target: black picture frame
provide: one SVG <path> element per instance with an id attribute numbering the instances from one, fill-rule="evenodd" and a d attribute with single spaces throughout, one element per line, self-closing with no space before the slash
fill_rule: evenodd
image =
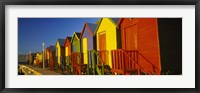
<path id="1" fill-rule="evenodd" d="M 0 34 L 1 36 L 0 41 L 0 61 L 1 59 L 0 66 L 0 89 L 1 93 L 28 93 L 26 92 L 32 93 L 30 92 L 36 93 L 34 92 L 41 93 L 52 93 L 56 92 L 56 93 L 60 92 L 64 93 L 65 92 L 69 93 L 82 92 L 92 92 L 90 93 L 97 92 L 102 92 L 107 93 L 114 92 L 119 93 L 117 92 L 126 93 L 133 93 L 131 92 L 141 93 L 145 92 L 158 93 L 162 92 L 165 93 L 169 93 L 173 92 L 180 93 L 196 93 L 200 92 L 199 81 L 200 76 L 199 78 L 200 73 L 199 72 L 200 68 L 199 59 L 199 52 L 200 26 L 200 0 L 1 0 L 0 3 L 0 30 L 1 28 Z M 5 6 L 8 5 L 195 5 L 195 83 L 195 88 L 161 88 L 157 89 L 157 88 L 150 89 L 138 88 L 140 89 L 130 88 L 122 88 L 112 89 L 108 88 L 102 89 L 101 88 L 95 89 L 87 89 L 89 88 L 81 89 L 76 89 L 70 88 L 72 89 L 66 88 L 67 89 L 55 88 L 56 89 L 52 88 L 51 89 L 45 88 L 31 88 L 25 89 L 21 88 L 17 89 L 13 88 L 5 88 L 5 37 Z"/>

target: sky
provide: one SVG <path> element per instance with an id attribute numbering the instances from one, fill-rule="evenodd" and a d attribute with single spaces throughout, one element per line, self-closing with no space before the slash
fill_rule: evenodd
<path id="1" fill-rule="evenodd" d="M 83 28 L 84 24 L 84 22 L 93 23 L 97 23 L 95 22 L 99 20 L 99 18 L 18 18 L 18 54 L 26 54 L 30 52 L 33 53 L 42 51 L 42 42 L 46 43 L 45 44 L 45 47 L 47 47 L 51 45 L 55 45 L 57 38 L 61 38 L 65 39 L 67 35 L 68 36 L 72 36 L 74 32 L 81 32 Z"/>

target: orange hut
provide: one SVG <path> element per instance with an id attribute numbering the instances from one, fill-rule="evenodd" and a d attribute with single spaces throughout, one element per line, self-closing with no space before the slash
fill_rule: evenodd
<path id="1" fill-rule="evenodd" d="M 114 73 L 121 74 L 161 74 L 161 69 L 162 71 L 161 65 L 161 61 L 166 63 L 165 60 L 161 60 L 161 53 L 163 53 L 164 57 L 173 62 L 176 63 L 171 55 L 165 51 L 165 53 L 163 52 L 161 48 L 163 48 L 164 49 L 173 44 L 174 40 L 173 40 L 169 42 L 164 42 L 167 44 L 160 44 L 163 43 L 159 41 L 163 40 L 166 41 L 166 37 L 174 37 L 178 36 L 179 37 L 181 32 L 180 30 L 174 29 L 171 24 L 175 25 L 178 27 L 176 28 L 181 28 L 179 24 L 177 24 L 179 20 L 173 20 L 172 18 L 171 22 L 166 21 L 171 19 L 166 19 L 160 18 L 162 19 L 152 18 L 121 18 L 119 22 L 118 21 L 118 25 L 120 28 L 121 36 L 121 40 L 122 44 L 121 49 L 113 50 L 112 53 L 112 58 L 113 66 L 112 70 Z M 168 31 L 166 35 L 162 34 L 167 32 L 162 28 L 167 27 Z M 171 62 L 168 62 L 169 67 L 175 64 L 171 64 Z M 166 20 L 162 22 L 162 23 L 158 21 L 161 20 Z M 180 56 L 176 56 L 180 61 Z M 176 43 L 180 43 L 182 41 L 178 42 L 175 40 Z M 180 34 L 176 34 L 177 31 Z M 176 46 L 175 48 L 179 50 Z"/>
<path id="2" fill-rule="evenodd" d="M 65 60 L 66 64 L 67 68 L 66 66 L 67 72 L 68 70 L 70 74 L 71 70 L 70 72 L 71 68 L 70 65 L 71 67 L 71 43 L 70 42 L 72 37 L 66 37 L 64 45 L 65 49 Z"/>
<path id="3" fill-rule="evenodd" d="M 49 66 L 50 70 L 53 70 L 56 63 L 55 50 L 55 46 L 50 46 L 48 47 L 49 57 Z"/>

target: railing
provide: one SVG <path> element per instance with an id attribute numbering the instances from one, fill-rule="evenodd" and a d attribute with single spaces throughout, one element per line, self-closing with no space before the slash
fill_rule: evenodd
<path id="1" fill-rule="evenodd" d="M 60 57 L 60 69 L 63 73 L 65 71 L 66 67 L 66 63 L 63 57 L 61 55 Z"/>
<path id="2" fill-rule="evenodd" d="M 52 71 L 54 69 L 53 65 L 54 66 L 53 60 L 54 59 L 50 58 L 49 65 L 50 70 Z"/>
<path id="3" fill-rule="evenodd" d="M 143 71 L 142 65 L 141 67 L 138 63 L 138 58 L 137 51 L 125 51 L 121 49 L 117 49 L 119 50 L 113 50 L 111 51 L 112 59 L 112 66 L 113 72 L 116 72 L 120 74 L 127 74 L 127 72 L 130 73 L 136 70 L 137 70 L 137 72 L 139 75 L 142 69 Z"/>
<path id="4" fill-rule="evenodd" d="M 73 52 L 71 56 L 72 56 L 72 62 L 71 60 L 72 64 L 72 68 L 74 68 L 72 70 L 73 74 L 79 74 L 80 76 L 81 72 L 82 60 L 82 56 L 80 52 Z"/>
<path id="5" fill-rule="evenodd" d="M 108 65 L 107 59 L 108 51 L 104 50 L 100 50 L 102 51 L 96 51 L 98 52 L 95 51 L 96 56 L 98 56 L 98 59 L 102 59 L 101 60 L 97 60 L 97 64 L 103 64 L 100 62 L 102 62 L 106 65 Z"/>
<path id="6" fill-rule="evenodd" d="M 71 63 L 71 56 L 66 56 L 65 59 L 66 65 L 70 65 Z"/>
<path id="7" fill-rule="evenodd" d="M 128 72 L 133 71 L 137 69 L 137 74 L 139 74 L 145 69 L 139 64 L 139 60 L 138 58 L 144 59 L 150 66 L 152 66 L 153 71 L 154 73 L 156 69 L 159 69 L 146 58 L 140 53 L 136 50 L 130 50 L 116 49 L 118 50 L 113 50 L 111 51 L 112 57 L 112 61 L 113 71 L 121 74 L 126 74 L 126 72 Z M 147 72 L 147 73 L 151 73 L 152 74 L 151 72 Z"/>
<path id="8" fill-rule="evenodd" d="M 71 61 L 71 56 L 67 56 L 65 57 L 66 65 L 66 70 L 68 74 L 71 74 L 71 68 L 72 70 Z"/>
<path id="9" fill-rule="evenodd" d="M 101 59 L 101 55 L 102 51 L 98 52 L 94 50 L 90 50 L 92 51 L 89 51 L 90 59 L 91 57 L 91 62 L 90 66 L 87 67 L 92 67 L 93 71 L 94 75 L 95 74 L 95 70 L 96 71 L 98 75 L 104 75 L 104 68 L 105 62 Z M 100 70 L 98 66 L 101 66 L 101 70 Z M 107 52 L 105 51 L 104 51 L 105 53 Z M 105 59 L 106 61 L 106 58 Z"/>
<path id="10" fill-rule="evenodd" d="M 152 66 L 153 72 L 155 72 L 150 74 L 155 74 L 156 70 L 159 71 L 159 69 L 147 59 L 147 58 L 137 51 L 137 53 L 141 58 L 142 56 L 142 60 L 143 59 Z"/>

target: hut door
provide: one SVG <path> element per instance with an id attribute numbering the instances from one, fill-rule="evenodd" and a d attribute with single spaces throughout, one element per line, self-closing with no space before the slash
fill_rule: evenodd
<path id="1" fill-rule="evenodd" d="M 69 55 L 68 52 L 69 51 L 67 46 L 66 48 L 65 46 L 65 52 L 67 57 Z"/>
<path id="2" fill-rule="evenodd" d="M 88 48 L 87 44 L 88 46 L 87 38 L 83 38 L 83 52 L 84 60 L 84 64 L 88 64 Z"/>
<path id="3" fill-rule="evenodd" d="M 106 64 L 106 33 L 99 33 L 99 52 L 101 60 Z"/>
<path id="4" fill-rule="evenodd" d="M 68 47 L 65 47 L 65 60 L 66 58 L 65 62 L 68 63 L 68 58 L 69 55 L 68 51 L 69 53 Z"/>
<path id="5" fill-rule="evenodd" d="M 137 50 L 137 34 L 136 25 L 132 25 L 132 26 L 127 27 L 123 29 L 123 49 L 128 50 Z"/>

